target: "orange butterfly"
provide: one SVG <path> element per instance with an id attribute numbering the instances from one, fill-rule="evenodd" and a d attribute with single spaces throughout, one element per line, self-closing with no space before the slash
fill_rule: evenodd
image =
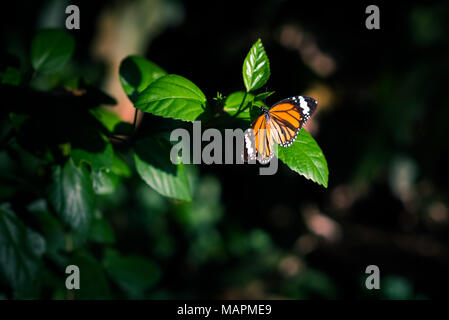
<path id="1" fill-rule="evenodd" d="M 257 159 L 262 164 L 269 162 L 274 154 L 273 147 L 275 142 L 284 147 L 290 146 L 296 138 L 300 129 L 312 115 L 316 109 L 318 104 L 316 100 L 307 96 L 297 96 L 285 99 L 274 104 L 269 110 L 262 106 L 263 114 L 255 120 L 245 135 L 245 145 L 246 145 L 244 158 L 251 160 Z"/>

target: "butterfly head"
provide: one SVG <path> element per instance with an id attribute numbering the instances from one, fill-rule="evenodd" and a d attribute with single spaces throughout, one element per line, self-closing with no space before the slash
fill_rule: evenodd
<path id="1" fill-rule="evenodd" d="M 264 114 L 266 114 L 270 111 L 269 110 L 266 106 L 262 105 L 261 107 L 261 111 L 262 110 Z"/>
<path id="2" fill-rule="evenodd" d="M 270 113 L 268 108 L 263 105 L 262 104 L 261 109 L 262 110 L 264 117 L 265 115 L 266 120 L 269 120 L 270 118 Z"/>

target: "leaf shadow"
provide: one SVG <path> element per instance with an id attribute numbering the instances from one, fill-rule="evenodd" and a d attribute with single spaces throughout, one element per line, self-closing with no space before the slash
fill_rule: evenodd
<path id="1" fill-rule="evenodd" d="M 105 151 L 108 142 L 107 141 L 102 134 L 102 128 L 100 123 L 94 118 L 90 115 L 83 115 L 77 118 L 77 124 L 72 127 L 69 134 L 71 143 L 72 149 L 82 149 L 90 153 L 101 153 Z"/>
<path id="2" fill-rule="evenodd" d="M 134 88 L 138 88 L 141 83 L 143 78 L 141 71 L 139 67 L 133 59 L 125 59 L 120 66 L 120 74 L 123 79 L 133 88 L 133 92 L 129 96 L 130 100 L 134 103 L 138 97 L 138 91 Z"/>
<path id="3" fill-rule="evenodd" d="M 141 160 L 151 166 L 165 172 L 166 173 L 175 176 L 177 175 L 177 166 L 171 162 L 170 155 L 170 144 L 166 140 L 158 138 L 153 137 L 149 137 L 144 139 L 137 142 L 135 146 L 135 152 L 140 159 Z"/>

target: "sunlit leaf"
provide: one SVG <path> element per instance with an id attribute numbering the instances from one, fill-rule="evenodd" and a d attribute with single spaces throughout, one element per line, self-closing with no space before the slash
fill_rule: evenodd
<path id="1" fill-rule="evenodd" d="M 168 118 L 178 119 L 188 121 L 194 121 L 203 113 L 206 102 L 206 98 L 200 89 L 190 81 L 185 78 L 178 75 L 171 74 L 162 77 L 150 84 L 139 96 L 135 104 L 135 107 L 151 114 Z"/>
<path id="2" fill-rule="evenodd" d="M 264 92 L 257 95 L 254 99 L 256 101 L 262 101 L 269 97 L 273 94 L 275 93 L 275 91 L 272 91 L 268 92 Z"/>
<path id="3" fill-rule="evenodd" d="M 231 94 L 226 98 L 224 105 L 224 111 L 237 118 L 250 121 L 249 107 L 249 103 L 250 105 L 254 98 L 252 94 L 239 91 Z"/>
<path id="4" fill-rule="evenodd" d="M 111 133 L 115 135 L 128 135 L 128 136 L 132 134 L 134 130 L 133 124 L 123 121 L 116 113 L 106 109 L 99 107 L 100 108 L 89 109 L 90 113 Z"/>
<path id="5" fill-rule="evenodd" d="M 117 114 L 113 112 L 100 107 L 96 108 L 94 108 L 89 110 L 92 115 L 106 128 L 111 132 L 114 132 L 115 127 L 120 123 L 123 121 Z"/>
<path id="6" fill-rule="evenodd" d="M 119 71 L 121 84 L 125 92 L 133 103 L 136 101 L 137 95 L 147 88 L 150 83 L 159 78 L 167 74 L 167 72 L 152 62 L 144 58 L 137 56 L 129 56 L 121 62 Z"/>
<path id="7" fill-rule="evenodd" d="M 326 160 L 323 153 L 317 143 L 309 133 L 303 129 L 301 129 L 294 143 L 290 146 L 285 148 L 280 146 L 278 149 L 278 158 L 293 170 L 307 178 L 327 188 L 328 184 L 328 169 Z"/>
<path id="8" fill-rule="evenodd" d="M 243 78 L 244 82 L 247 92 L 253 91 L 258 89 L 264 85 L 267 81 L 270 75 L 270 68 L 269 61 L 262 43 L 260 38 L 252 47 L 244 61 L 243 68 Z"/>

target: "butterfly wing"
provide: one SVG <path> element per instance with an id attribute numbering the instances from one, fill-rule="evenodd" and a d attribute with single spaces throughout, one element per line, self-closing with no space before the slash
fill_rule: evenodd
<path id="1" fill-rule="evenodd" d="M 261 163 L 268 163 L 274 155 L 273 147 L 275 142 L 284 147 L 290 146 L 296 138 L 299 131 L 315 111 L 317 107 L 317 101 L 311 97 L 303 96 L 295 96 L 278 102 L 269 109 L 267 115 L 265 112 L 254 121 L 250 129 L 245 133 L 244 161 L 257 159 Z"/>
<path id="2" fill-rule="evenodd" d="M 252 127 L 246 132 L 245 137 L 245 150 L 247 159 L 252 160 L 257 159 L 260 163 L 264 164 L 269 162 L 274 155 L 273 148 L 274 142 L 272 134 L 272 129 L 267 121 L 265 114 L 263 114 L 256 119 L 253 123 Z"/>
<path id="3" fill-rule="evenodd" d="M 268 126 L 272 128 L 272 134 L 275 141 L 279 144 L 284 147 L 290 146 L 296 138 L 299 131 L 316 109 L 317 105 L 317 101 L 311 97 L 303 96 L 296 96 L 281 101 L 272 106 L 269 111 L 270 118 L 269 116 Z"/>

